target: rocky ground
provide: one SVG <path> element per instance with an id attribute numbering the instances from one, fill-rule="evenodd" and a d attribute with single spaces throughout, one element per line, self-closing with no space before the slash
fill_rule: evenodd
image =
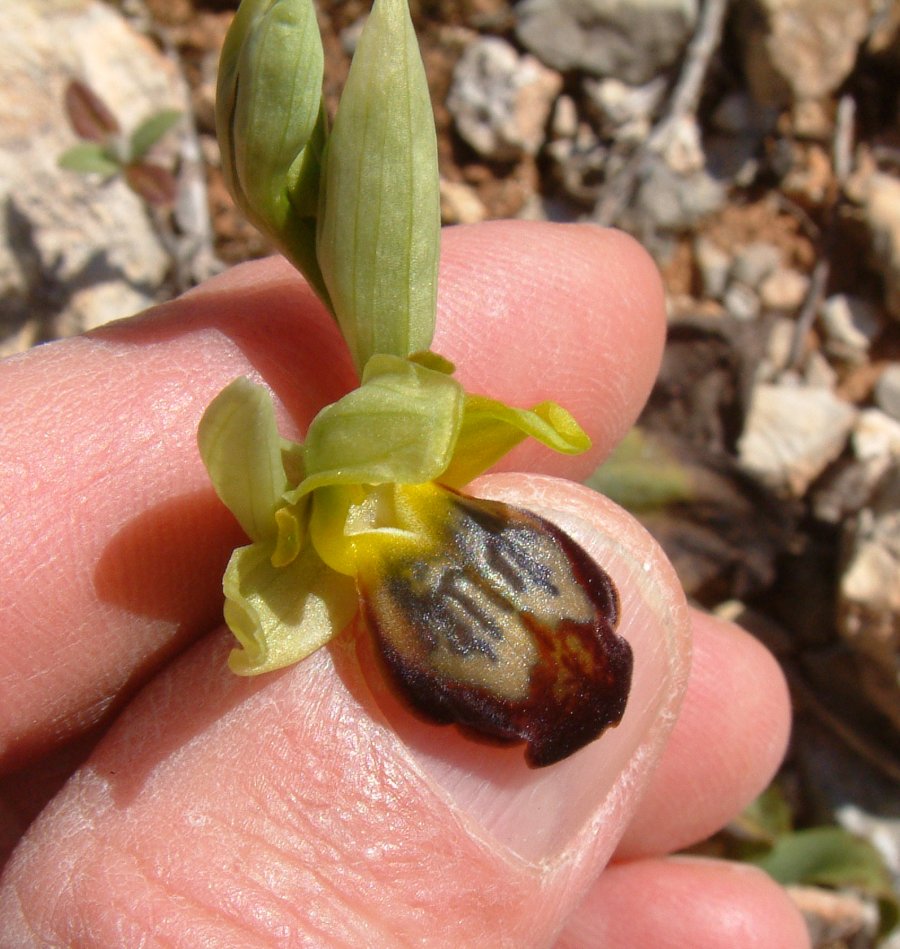
<path id="1" fill-rule="evenodd" d="M 900 2 L 896 0 L 508 0 L 417 0 L 413 9 L 431 84 L 439 133 L 444 221 L 451 224 L 505 216 L 588 221 L 626 228 L 648 246 L 667 280 L 671 326 L 663 371 L 639 427 L 593 482 L 636 510 L 668 550 L 692 598 L 751 627 L 782 658 L 796 701 L 796 738 L 778 785 L 796 826 L 837 823 L 874 841 L 897 879 L 900 874 L 900 278 Z M 220 178 L 212 121 L 216 57 L 236 2 L 210 0 L 21 0 L 0 13 L 0 275 L 0 351 L 8 353 L 124 315 L 178 291 L 230 263 L 268 252 L 263 240 L 235 213 Z M 150 209 L 120 179 L 105 183 L 58 169 L 56 158 L 76 141 L 61 104 L 72 77 L 99 91 L 126 130 L 159 108 L 179 108 L 187 119 L 162 141 L 155 160 L 177 171 L 180 189 L 174 211 Z M 878 917 L 870 896 L 797 887 L 796 897 L 808 910 L 819 946 L 873 946 Z M 334 105 L 367 4 L 361 0 L 320 3 L 327 55 L 326 92 Z"/>

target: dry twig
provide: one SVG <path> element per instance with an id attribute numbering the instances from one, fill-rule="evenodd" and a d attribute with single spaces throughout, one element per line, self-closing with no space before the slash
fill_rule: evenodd
<path id="1" fill-rule="evenodd" d="M 601 225 L 608 226 L 616 221 L 631 199 L 637 182 L 650 156 L 664 151 L 681 124 L 694 121 L 706 75 L 713 57 L 720 43 L 729 0 L 706 0 L 702 8 L 696 30 L 687 48 L 681 72 L 669 100 L 669 104 L 664 114 L 635 152 L 621 169 L 604 187 L 603 194 L 595 210 L 594 219 Z"/>

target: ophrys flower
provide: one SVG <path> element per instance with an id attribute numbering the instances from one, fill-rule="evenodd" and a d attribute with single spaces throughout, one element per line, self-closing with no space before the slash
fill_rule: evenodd
<path id="1" fill-rule="evenodd" d="M 240 643 L 229 659 L 234 672 L 255 675 L 299 661 L 344 631 L 358 609 L 388 676 L 414 709 L 439 723 L 453 722 L 500 742 L 525 741 L 530 765 L 547 765 L 575 751 L 622 718 L 630 686 L 632 659 L 629 645 L 617 635 L 618 597 L 612 579 L 562 531 L 533 513 L 461 493 L 464 487 L 527 436 L 568 454 L 586 450 L 590 441 L 568 412 L 550 400 L 527 410 L 463 391 L 446 359 L 428 351 L 434 331 L 439 230 L 437 158 L 428 91 L 405 0 L 376 0 L 358 45 L 333 129 L 329 132 L 321 99 L 321 61 L 309 0 L 243 0 L 223 52 L 217 112 L 225 173 L 238 202 L 305 274 L 333 314 L 361 374 L 361 385 L 318 413 L 301 444 L 281 439 L 268 390 L 239 378 L 211 403 L 198 431 L 201 454 L 220 497 L 238 519 L 252 542 L 234 552 L 224 578 L 226 620 Z"/>

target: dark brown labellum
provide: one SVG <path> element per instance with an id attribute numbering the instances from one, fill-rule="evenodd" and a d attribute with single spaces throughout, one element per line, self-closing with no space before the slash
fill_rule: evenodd
<path id="1" fill-rule="evenodd" d="M 435 557 L 416 559 L 398 556 L 359 578 L 365 616 L 389 675 L 415 711 L 438 723 L 454 723 L 500 743 L 527 742 L 526 760 L 533 767 L 548 765 L 567 757 L 622 720 L 631 684 L 632 652 L 627 642 L 615 633 L 619 610 L 618 594 L 610 577 L 566 533 L 530 512 L 497 502 L 450 494 L 444 541 Z"/>

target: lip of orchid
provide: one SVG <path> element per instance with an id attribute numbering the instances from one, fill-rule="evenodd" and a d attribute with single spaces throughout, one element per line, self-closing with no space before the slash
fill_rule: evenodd
<path id="1" fill-rule="evenodd" d="M 497 743 L 524 742 L 530 766 L 550 765 L 589 743 L 622 718 L 630 687 L 633 659 L 627 642 L 615 632 L 619 614 L 617 589 L 605 571 L 562 531 L 528 511 L 467 496 L 461 490 L 528 436 L 562 453 L 581 453 L 591 440 L 567 411 L 550 400 L 524 410 L 462 389 L 448 360 L 428 350 L 434 333 L 440 226 L 436 139 L 426 79 L 406 0 L 375 0 L 357 48 L 333 126 L 329 131 L 322 98 L 322 55 L 311 0 L 244 0 L 226 39 L 218 87 L 217 116 L 226 179 L 237 202 L 304 275 L 331 311 L 361 375 L 359 386 L 318 413 L 301 444 L 280 438 L 271 396 L 265 388 L 238 378 L 212 401 L 198 427 L 199 449 L 216 491 L 252 541 L 234 552 L 224 575 L 225 617 L 239 644 L 228 660 L 234 672 L 251 676 L 298 662 L 343 632 L 358 609 L 379 651 L 385 673 L 415 712 L 437 723 L 452 723 Z"/>

